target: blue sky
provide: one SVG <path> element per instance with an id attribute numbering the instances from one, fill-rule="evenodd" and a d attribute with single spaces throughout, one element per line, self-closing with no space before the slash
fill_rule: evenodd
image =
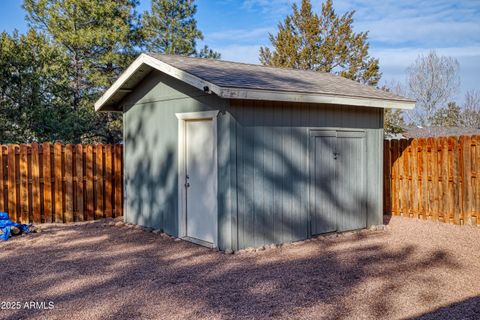
<path id="1" fill-rule="evenodd" d="M 459 0 L 455 1 L 439 0 L 385 0 L 381 1 L 361 0 L 334 0 L 334 7 L 340 14 L 350 10 L 356 10 L 354 26 L 357 31 L 370 31 L 371 55 L 380 59 L 381 70 L 383 74 L 382 81 L 389 84 L 393 80 L 404 81 L 406 68 L 414 61 L 418 54 L 426 54 L 433 48 L 440 54 L 455 57 L 460 64 L 461 89 L 456 99 L 462 102 L 464 91 L 471 89 L 480 89 L 480 0 Z M 275 32 L 276 26 L 291 9 L 291 4 L 296 0 L 197 0 L 198 10 L 197 17 L 199 28 L 203 31 L 206 43 L 214 49 L 222 53 L 222 59 L 243 62 L 258 63 L 258 50 L 261 45 L 269 45 L 268 32 Z M 23 32 L 27 28 L 20 0 L 1 1 L 0 8 L 0 31 L 11 31 L 16 28 Z M 139 11 L 148 9 L 150 0 L 141 0 Z M 312 0 L 315 10 L 319 10 L 321 1 Z"/>

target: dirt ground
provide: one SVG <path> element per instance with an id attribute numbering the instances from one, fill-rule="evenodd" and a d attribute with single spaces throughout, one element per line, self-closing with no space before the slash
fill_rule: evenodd
<path id="1" fill-rule="evenodd" d="M 9 319 L 262 319 L 266 318 L 309 319 L 480 319 L 480 227 L 459 226 L 395 217 L 390 220 L 386 231 L 375 231 L 319 239 L 264 251 L 229 255 L 134 228 L 112 226 L 104 221 L 92 223 L 61 225 L 43 225 L 43 232 L 15 238 L 0 244 L 0 319 Z"/>

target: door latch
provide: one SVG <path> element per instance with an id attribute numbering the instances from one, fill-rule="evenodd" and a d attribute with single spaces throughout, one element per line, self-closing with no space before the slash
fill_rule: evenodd
<path id="1" fill-rule="evenodd" d="M 187 188 L 190 187 L 189 180 L 189 175 L 186 175 L 185 183 L 185 187 Z"/>
<path id="2" fill-rule="evenodd" d="M 334 152 L 333 155 L 334 155 L 334 159 L 338 159 L 337 158 L 339 154 L 338 152 Z"/>

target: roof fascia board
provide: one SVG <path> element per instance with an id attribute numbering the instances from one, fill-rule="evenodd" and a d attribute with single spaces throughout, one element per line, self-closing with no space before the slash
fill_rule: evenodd
<path id="1" fill-rule="evenodd" d="M 106 102 L 118 91 L 125 90 L 121 88 L 127 80 L 144 64 L 195 87 L 203 91 L 204 87 L 208 87 L 209 90 L 218 95 L 221 90 L 221 88 L 211 83 L 172 66 L 148 55 L 142 53 L 121 75 L 114 83 L 95 103 L 95 110 L 100 111 Z"/>
<path id="2" fill-rule="evenodd" d="M 104 94 L 95 102 L 94 106 L 96 111 L 100 111 L 103 106 L 122 86 L 137 70 L 141 66 L 143 62 L 143 54 L 138 57 L 132 63 L 120 76 Z"/>
<path id="3" fill-rule="evenodd" d="M 222 98 L 231 99 L 262 100 L 313 103 L 317 103 L 341 105 L 346 105 L 370 107 L 383 108 L 406 109 L 413 109 L 415 106 L 415 102 L 374 98 L 340 96 L 324 94 L 315 94 L 274 91 L 249 89 L 227 88 L 223 88 L 219 94 Z"/>
<path id="4" fill-rule="evenodd" d="M 209 89 L 209 90 L 218 95 L 222 88 L 208 81 L 202 79 L 189 73 L 177 68 L 170 65 L 162 61 L 147 55 L 141 54 L 145 56 L 145 63 L 154 68 L 177 79 L 182 81 L 186 83 L 203 91 L 206 85 Z"/>

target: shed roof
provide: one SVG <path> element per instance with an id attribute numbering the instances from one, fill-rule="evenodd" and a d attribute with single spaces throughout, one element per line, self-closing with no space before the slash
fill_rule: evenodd
<path id="1" fill-rule="evenodd" d="M 412 109 L 416 101 L 403 97 L 329 73 L 285 68 L 280 68 L 226 61 L 151 53 L 141 54 L 95 104 L 95 110 L 115 111 L 119 102 L 127 94 L 154 68 L 200 89 L 227 99 L 243 99 L 323 103 L 372 107 Z"/>

